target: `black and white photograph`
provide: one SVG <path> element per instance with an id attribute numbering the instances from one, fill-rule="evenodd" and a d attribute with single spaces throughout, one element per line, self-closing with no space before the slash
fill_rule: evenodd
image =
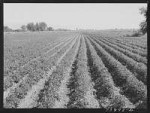
<path id="1" fill-rule="evenodd" d="M 3 64 L 3 108 L 10 109 L 30 109 L 34 108 L 39 109 L 52 109 L 56 108 L 71 109 L 133 109 L 138 110 L 142 109 L 147 110 L 147 65 L 148 61 L 147 34 L 147 3 L 3 3 Z"/>

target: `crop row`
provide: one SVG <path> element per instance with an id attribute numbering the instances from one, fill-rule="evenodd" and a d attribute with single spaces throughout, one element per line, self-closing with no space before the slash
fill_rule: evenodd
<path id="1" fill-rule="evenodd" d="M 144 49 L 132 46 L 131 45 L 126 43 L 122 41 L 123 39 L 122 38 L 118 38 L 106 37 L 99 35 L 94 34 L 92 35 L 100 38 L 98 39 L 103 39 L 107 41 L 120 47 L 121 48 L 128 50 L 136 54 L 138 54 L 143 57 L 147 57 L 147 51 Z"/>
<path id="2" fill-rule="evenodd" d="M 125 44 L 125 42 L 117 41 L 119 40 L 113 41 L 116 39 L 103 38 L 106 40 L 120 47 L 121 48 L 128 50 L 136 54 L 138 54 L 143 57 L 147 57 L 147 51 L 145 50 L 134 47 L 132 47 L 129 45 Z"/>
<path id="3" fill-rule="evenodd" d="M 60 50 L 65 44 L 67 42 L 63 42 L 65 43 L 62 43 L 58 45 L 51 49 L 41 56 L 36 58 L 24 65 L 20 67 L 11 74 L 8 76 L 4 77 L 4 84 L 5 82 L 4 86 L 4 90 L 5 90 L 10 87 L 13 86 L 14 83 L 18 83 L 23 77 L 31 71 L 33 71 L 35 67 L 32 65 L 35 65 L 37 61 L 43 59 L 41 58 L 49 57 L 56 53 L 56 51 Z"/>
<path id="4" fill-rule="evenodd" d="M 115 59 L 112 55 L 108 54 L 108 52 L 103 49 L 105 48 L 103 48 L 95 41 L 91 38 L 89 38 L 92 43 L 92 44 L 97 52 L 97 53 L 101 58 L 103 61 L 108 70 L 111 74 L 113 78 L 114 82 L 116 85 L 116 86 L 120 87 L 120 93 L 124 95 L 134 104 L 138 102 L 139 100 L 146 104 L 147 98 L 147 87 L 132 74 L 128 69 Z"/>
<path id="5" fill-rule="evenodd" d="M 145 42 L 145 39 L 143 40 L 144 37 L 124 37 L 121 39 L 117 38 L 124 43 L 125 45 L 125 43 L 130 46 L 137 49 L 140 48 L 138 49 L 146 50 L 147 48 L 147 46 Z"/>
<path id="6" fill-rule="evenodd" d="M 143 63 L 139 63 L 135 61 L 131 58 L 130 58 L 122 53 L 123 52 L 120 52 L 112 48 L 106 44 L 103 43 L 95 38 L 92 38 L 98 43 L 107 51 L 119 61 L 125 66 L 132 72 L 133 72 L 136 77 L 140 80 L 146 84 L 147 76 L 147 68 Z"/>
<path id="7" fill-rule="evenodd" d="M 104 40 L 100 38 L 99 39 L 100 41 L 115 49 L 123 53 L 129 57 L 133 59 L 138 62 L 140 62 L 146 64 L 147 64 L 147 59 L 143 57 L 139 56 L 141 55 L 135 54 L 134 53 L 127 50 L 119 47 L 117 46 L 115 45 L 117 44 L 112 44 L 112 43 Z"/>
<path id="8" fill-rule="evenodd" d="M 116 35 L 113 33 L 108 32 L 110 33 L 106 34 L 108 33 L 92 33 L 95 35 L 103 37 L 107 37 L 107 39 L 112 39 L 112 41 L 116 41 L 117 42 L 122 43 L 122 44 L 132 48 L 144 50 L 148 48 L 146 47 L 145 43 L 146 44 L 144 39 L 143 41 L 143 37 L 129 37 L 119 36 L 117 33 Z"/>
<path id="9" fill-rule="evenodd" d="M 52 32 L 50 33 L 25 33 L 9 34 L 5 35 L 4 42 L 4 51 L 5 55 L 4 59 L 15 59 L 15 57 L 17 57 L 16 60 L 22 59 L 23 56 L 23 58 L 25 52 L 25 56 L 29 57 L 33 54 L 31 53 L 37 52 L 34 50 L 38 50 L 37 51 L 49 45 L 50 44 L 52 44 L 60 41 L 61 40 L 71 37 L 76 34 L 72 33 L 60 33 Z"/>
<path id="10" fill-rule="evenodd" d="M 57 51 L 56 52 L 56 53 L 49 57 L 49 56 L 42 58 L 41 59 L 37 61 L 37 59 L 34 63 L 33 61 L 32 64 L 30 68 L 30 72 L 27 74 L 24 75 L 29 77 L 25 77 L 27 78 L 19 84 L 13 89 L 12 89 L 6 98 L 5 100 L 4 98 L 4 106 L 6 105 L 8 107 L 14 107 L 16 108 L 22 99 L 24 99 L 26 94 L 31 90 L 32 86 L 38 83 L 38 81 L 44 77 L 46 72 L 52 68 L 53 66 L 57 65 L 57 62 L 61 56 L 65 53 L 66 50 L 74 44 L 76 40 L 72 41 L 66 44 L 61 50 Z M 20 76 L 19 74 L 18 76 Z"/>
<path id="11" fill-rule="evenodd" d="M 16 69 L 13 69 L 13 70 L 8 70 L 8 71 L 7 70 L 4 70 L 4 75 L 6 75 L 8 76 L 13 73 L 14 74 L 15 72 L 21 68 L 25 67 L 27 65 L 31 62 L 36 60 L 39 59 L 41 56 L 43 56 L 49 53 L 49 52 L 55 51 L 55 49 L 59 48 L 59 46 L 63 45 L 63 43 L 65 43 L 66 42 L 66 40 L 60 43 L 58 43 L 54 45 L 52 44 L 52 47 L 49 48 L 45 48 L 46 50 L 45 52 L 43 48 L 43 52 L 40 55 L 34 58 L 31 59 L 29 58 L 28 60 L 26 60 L 26 62 L 24 62 L 25 63 L 17 67 L 16 67 Z M 52 54 L 52 53 L 51 53 Z M 29 59 L 30 59 L 30 60 Z M 11 72 L 10 72 L 11 71 Z"/>
<path id="12" fill-rule="evenodd" d="M 34 51 L 31 51 L 31 48 L 25 52 L 26 51 L 21 51 L 21 52 L 17 54 L 19 55 L 15 57 L 17 58 L 13 58 L 12 60 L 7 59 L 9 60 L 4 60 L 4 76 L 9 76 L 9 74 L 14 73 L 14 70 L 16 70 L 20 67 L 26 64 L 32 60 L 37 58 L 38 57 L 39 57 L 45 53 L 49 50 L 58 45 L 59 45 L 60 42 L 64 42 L 67 40 L 65 39 L 61 40 L 63 39 L 59 40 L 58 42 L 52 43 L 52 42 L 47 45 L 45 46 L 47 47 L 42 47 L 44 48 L 40 47 L 36 48 L 35 46 Z M 17 59 L 18 58 L 20 59 Z"/>
<path id="13" fill-rule="evenodd" d="M 69 99 L 67 95 L 67 93 L 69 93 L 67 86 L 67 82 L 69 81 L 71 69 L 72 64 L 75 59 L 76 54 L 77 54 L 80 42 L 80 41 L 79 37 L 76 42 L 70 50 L 63 56 L 61 61 L 60 62 L 56 67 L 56 68 L 48 79 L 48 80 L 45 84 L 44 89 L 40 91 L 39 97 L 37 101 L 36 108 L 65 108 L 67 103 L 68 103 Z"/>
<path id="14" fill-rule="evenodd" d="M 115 84 L 111 75 L 108 71 L 108 70 L 105 66 L 101 59 L 98 55 L 94 48 L 91 44 L 89 40 L 87 38 L 86 40 L 88 53 L 87 55 L 89 60 L 88 60 L 90 68 L 91 76 L 95 84 L 94 89 L 95 87 L 96 91 L 97 99 L 99 100 L 99 104 L 104 108 L 108 108 L 110 107 L 118 109 L 121 108 L 133 108 L 135 107 L 125 96 L 120 94 L 120 90 L 119 88 L 115 86 Z"/>
<path id="15" fill-rule="evenodd" d="M 54 86 L 49 86 L 50 88 L 48 89 L 52 88 L 53 89 L 57 89 L 58 86 L 55 85 L 58 84 L 57 85 L 61 83 L 60 80 L 61 82 L 60 78 L 61 80 L 63 76 L 61 75 L 63 75 L 65 70 L 62 70 L 62 69 L 66 69 L 64 67 L 58 68 L 61 64 L 61 67 L 63 62 L 64 64 L 63 60 L 66 56 L 66 55 L 71 52 L 68 52 L 74 49 L 71 49 L 76 47 L 76 43 L 75 42 L 74 46 L 70 46 L 70 48 L 68 48 L 66 52 L 61 56 L 57 62 L 57 64 L 50 69 L 47 73 L 45 77 L 42 81 L 43 82 L 39 82 L 39 84 L 34 86 L 33 87 L 31 91 L 29 92 L 28 93 L 26 97 L 27 98 L 24 98 L 18 107 L 19 108 L 27 108 L 40 107 L 38 106 L 42 105 L 42 101 L 41 100 L 42 96 L 47 96 L 47 93 L 46 95 L 42 95 L 43 93 L 44 87 L 47 87 L 47 83 L 48 84 L 50 83 L 51 84 L 55 82 L 55 84 L 52 85 Z M 44 101 L 44 103 L 45 105 L 48 101 L 49 103 L 48 99 L 47 101 Z M 53 79 L 53 82 L 51 82 L 49 80 L 52 79 Z M 47 89 L 48 90 L 45 90 L 50 92 L 46 92 L 49 93 L 51 92 Z M 53 103 L 54 105 L 54 100 L 53 102 L 50 103 Z M 61 69 L 61 70 L 62 71 L 58 70 Z M 57 73 L 58 75 L 55 74 Z M 53 90 L 52 92 L 54 93 Z M 57 81 L 58 83 L 56 83 Z M 71 58 L 71 55 L 70 56 Z"/>
<path id="16" fill-rule="evenodd" d="M 139 39 L 138 37 L 132 38 L 134 37 L 126 38 L 128 37 L 124 37 L 120 38 L 118 37 L 114 39 L 116 41 L 123 44 L 124 45 L 128 46 L 135 49 L 139 49 L 144 51 L 146 48 L 145 46 L 144 48 L 144 46 L 145 42 L 144 44 L 142 38 Z"/>
<path id="17" fill-rule="evenodd" d="M 85 40 L 83 36 L 81 38 L 81 42 L 79 50 L 74 63 L 73 66 L 74 67 L 72 73 L 71 72 L 71 77 L 69 85 L 70 92 L 69 96 L 70 100 L 68 103 L 67 108 L 99 108 L 99 104 L 95 97 L 93 93 L 94 93 L 93 84 L 91 80 L 90 73 L 88 71 L 87 61 L 86 48 Z"/>

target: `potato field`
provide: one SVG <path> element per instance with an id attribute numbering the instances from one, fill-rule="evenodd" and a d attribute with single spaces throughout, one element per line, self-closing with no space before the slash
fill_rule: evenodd
<path id="1" fill-rule="evenodd" d="M 3 92 L 3 107 L 6 108 L 73 108 L 95 108 L 99 109 L 104 108 L 111 108 L 120 109 L 124 108 L 143 109 L 147 109 L 147 37 L 124 37 L 118 34 L 112 32 L 94 31 L 56 31 L 48 32 L 42 31 L 44 32 L 30 32 L 8 33 L 4 33 L 4 59 Z"/>

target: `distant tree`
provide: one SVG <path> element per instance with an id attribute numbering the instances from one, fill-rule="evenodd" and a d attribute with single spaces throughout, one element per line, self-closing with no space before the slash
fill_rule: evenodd
<path id="1" fill-rule="evenodd" d="M 16 29 L 13 31 L 17 32 L 21 32 L 23 30 L 21 29 Z"/>
<path id="2" fill-rule="evenodd" d="M 47 24 L 44 22 L 40 22 L 38 25 L 40 26 L 38 27 L 40 31 L 45 31 L 47 28 Z"/>
<path id="3" fill-rule="evenodd" d="M 140 9 L 140 14 L 143 14 L 145 17 L 146 19 L 147 15 L 147 9 L 143 7 L 141 8 Z"/>
<path id="4" fill-rule="evenodd" d="M 4 32 L 9 32 L 14 31 L 12 29 L 7 26 L 4 26 Z"/>
<path id="5" fill-rule="evenodd" d="M 26 26 L 27 30 L 32 31 L 43 31 L 47 30 L 47 24 L 44 22 L 40 22 L 38 23 L 37 21 L 35 25 L 32 21 L 32 23 L 28 23 Z"/>
<path id="6" fill-rule="evenodd" d="M 26 26 L 24 25 L 22 25 L 21 28 L 22 31 L 26 31 Z"/>
<path id="7" fill-rule="evenodd" d="M 53 31 L 53 28 L 52 27 L 48 27 L 47 30 L 49 31 Z"/>
<path id="8" fill-rule="evenodd" d="M 144 21 L 140 23 L 140 30 L 144 35 L 147 31 L 147 9 L 143 7 L 141 8 L 140 9 L 140 14 L 144 15 L 145 19 Z"/>
<path id="9" fill-rule="evenodd" d="M 40 31 L 39 23 L 37 22 L 35 25 L 35 27 L 36 31 Z"/>
<path id="10" fill-rule="evenodd" d="M 27 27 L 27 30 L 32 31 L 36 31 L 36 29 L 34 23 L 28 23 L 26 27 Z"/>
<path id="11" fill-rule="evenodd" d="M 147 31 L 147 22 L 144 21 L 140 23 L 140 30 L 144 35 Z"/>

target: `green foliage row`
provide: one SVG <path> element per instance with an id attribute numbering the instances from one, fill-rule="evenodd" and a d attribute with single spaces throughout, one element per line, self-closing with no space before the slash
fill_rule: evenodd
<path id="1" fill-rule="evenodd" d="M 93 78 L 95 83 L 95 87 L 97 90 L 97 97 L 101 102 L 102 100 L 102 98 L 109 98 L 110 100 L 110 101 L 106 106 L 103 102 L 99 103 L 103 106 L 102 107 L 106 108 L 110 107 L 115 108 L 128 108 L 132 107 L 134 108 L 133 104 L 124 96 L 120 94 L 119 89 L 116 87 L 112 77 L 107 68 L 104 64 L 100 57 L 98 55 L 96 51 L 88 39 L 87 40 L 89 52 L 89 55 L 88 56 L 91 61 L 92 59 L 92 64 L 90 64 L 92 67 L 93 74 L 92 75 Z"/>
<path id="2" fill-rule="evenodd" d="M 136 73 L 138 75 L 136 75 L 138 79 L 142 81 L 146 84 L 147 69 L 146 65 L 145 65 L 142 63 L 136 61 L 131 58 L 130 58 L 121 52 L 111 47 L 106 44 L 105 44 L 97 39 L 95 38 L 93 38 L 97 43 L 101 45 L 104 49 L 117 59 L 119 61 L 123 64 L 132 72 Z"/>
<path id="3" fill-rule="evenodd" d="M 90 39 L 92 42 L 97 52 L 101 57 L 103 59 L 104 63 L 109 70 L 109 72 L 113 74 L 113 76 L 112 74 L 114 80 L 117 86 L 118 85 L 121 89 L 122 93 L 128 97 L 132 103 L 135 103 L 139 101 L 139 100 L 144 101 L 146 101 L 147 97 L 147 87 L 142 83 L 144 82 L 139 81 L 130 71 L 117 60 L 101 47 L 97 42 L 92 39 Z"/>
<path id="4" fill-rule="evenodd" d="M 146 64 L 147 64 L 147 59 L 140 56 L 141 55 L 135 54 L 134 53 L 123 48 L 118 47 L 116 44 L 112 44 L 111 42 L 106 41 L 103 39 L 98 39 L 101 41 L 111 47 L 123 53 L 136 61 L 139 62 Z"/>
<path id="5" fill-rule="evenodd" d="M 43 78 L 45 72 L 46 72 L 50 69 L 57 64 L 57 62 L 59 59 L 64 53 L 68 48 L 68 47 L 72 46 L 72 44 L 75 43 L 72 40 L 70 41 L 66 44 L 64 44 L 62 49 L 60 49 L 61 47 L 59 48 L 59 52 L 55 54 L 50 57 L 51 54 L 50 53 L 43 57 L 38 60 L 36 60 L 32 62 L 31 61 L 27 68 L 29 69 L 28 72 L 29 73 L 24 73 L 24 75 L 21 75 L 19 74 L 15 76 L 22 76 L 22 78 L 28 75 L 28 77 L 20 84 L 12 91 L 10 93 L 6 99 L 6 103 L 4 105 L 9 108 L 16 108 L 20 102 L 21 100 L 21 99 L 25 98 L 25 97 L 27 93 L 31 88 L 34 85 L 41 79 Z M 23 71 L 25 71 L 24 69 Z"/>
<path id="6" fill-rule="evenodd" d="M 142 46 L 138 47 L 140 45 L 137 45 L 131 44 L 127 42 L 122 40 L 123 39 L 118 40 L 120 39 L 116 39 L 106 38 L 108 39 L 104 38 L 102 38 L 108 42 L 112 43 L 110 44 L 114 44 L 118 46 L 119 46 L 119 47 L 132 52 L 133 53 L 138 54 L 143 57 L 146 57 L 147 56 L 147 52 L 144 51 L 143 48 L 140 47 Z"/>

